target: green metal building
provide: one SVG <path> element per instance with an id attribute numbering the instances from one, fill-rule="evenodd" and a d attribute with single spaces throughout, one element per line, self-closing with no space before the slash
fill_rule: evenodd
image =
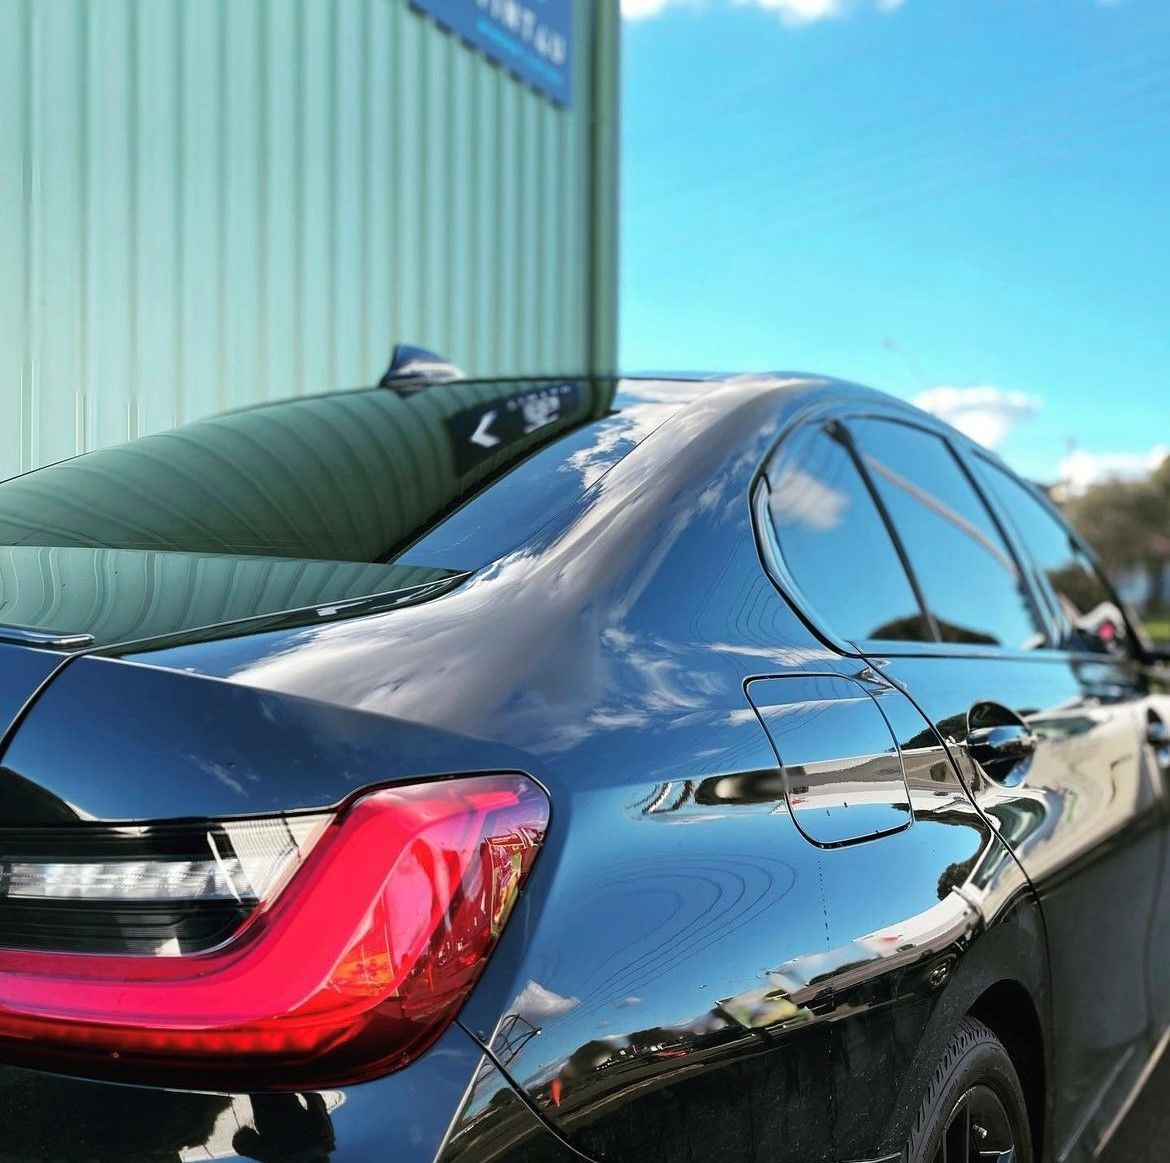
<path id="1" fill-rule="evenodd" d="M 553 43 L 538 24 L 552 0 L 281 0 L 1 0 L 0 5 L 0 477 L 240 405 L 376 382 L 395 340 L 430 345 L 475 374 L 611 371 L 616 358 L 617 0 L 555 0 L 565 22 Z M 561 65 L 559 95 L 532 44 Z"/>

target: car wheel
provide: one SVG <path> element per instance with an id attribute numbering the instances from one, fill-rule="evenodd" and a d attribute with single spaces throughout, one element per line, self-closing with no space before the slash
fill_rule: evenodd
<path id="1" fill-rule="evenodd" d="M 973 1019 L 965 1018 L 944 1052 L 928 1087 L 911 1133 L 907 1156 L 909 1163 L 1034 1163 L 1027 1109 L 1019 1078 L 1005 1049 L 989 1028 Z"/>

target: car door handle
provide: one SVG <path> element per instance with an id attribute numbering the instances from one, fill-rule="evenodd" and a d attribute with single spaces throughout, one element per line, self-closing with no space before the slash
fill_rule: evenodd
<path id="1" fill-rule="evenodd" d="M 1031 759 L 1038 746 L 1039 738 L 1029 725 L 1014 712 L 997 703 L 977 703 L 968 714 L 968 731 L 964 742 L 971 757 L 991 779 L 1009 786 L 1019 783 L 1027 773 Z"/>
<path id="2" fill-rule="evenodd" d="M 967 744 L 974 756 L 982 762 L 982 757 L 995 761 L 1021 762 L 1036 750 L 1039 738 L 1025 725 L 997 725 L 973 730 L 968 735 Z"/>

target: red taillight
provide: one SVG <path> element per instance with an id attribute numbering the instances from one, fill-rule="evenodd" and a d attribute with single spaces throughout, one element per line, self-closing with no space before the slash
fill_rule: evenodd
<path id="1" fill-rule="evenodd" d="M 548 799 L 531 781 L 519 776 L 479 777 L 376 791 L 358 800 L 327 827 L 287 886 L 224 946 L 189 956 L 131 956 L 0 949 L 0 1055 L 63 1068 L 186 1085 L 317 1088 L 370 1078 L 397 1068 L 422 1052 L 451 1021 L 485 964 L 545 833 Z"/>

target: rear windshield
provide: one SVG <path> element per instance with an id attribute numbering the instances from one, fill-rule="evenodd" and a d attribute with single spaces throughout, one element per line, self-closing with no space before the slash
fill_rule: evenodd
<path id="1" fill-rule="evenodd" d="M 90 634 L 98 644 L 135 641 L 219 624 L 424 589 L 481 567 L 529 538 L 572 502 L 662 418 L 663 402 L 633 399 L 616 411 L 613 380 L 465 381 L 405 393 L 383 388 L 292 400 L 230 413 L 70 460 L 0 483 L 0 625 L 64 634 Z"/>

